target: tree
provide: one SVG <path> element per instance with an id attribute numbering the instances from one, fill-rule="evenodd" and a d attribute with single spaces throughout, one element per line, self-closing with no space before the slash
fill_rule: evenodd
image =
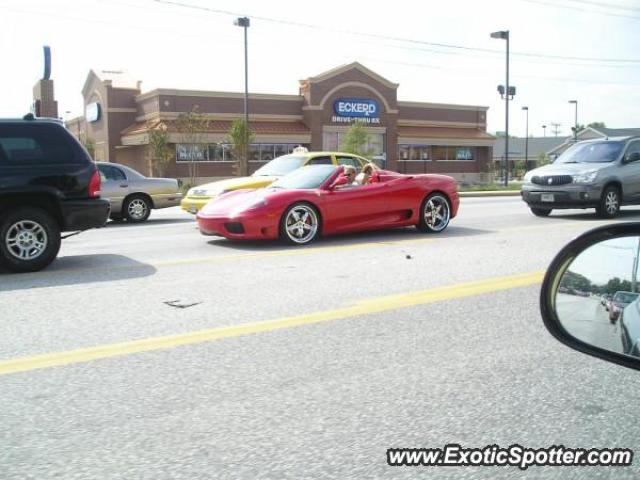
<path id="1" fill-rule="evenodd" d="M 207 148 L 206 137 L 209 126 L 209 121 L 204 114 L 200 113 L 197 104 L 189 113 L 182 113 L 178 116 L 176 124 L 178 132 L 181 134 L 183 142 L 189 145 L 187 153 L 189 160 L 189 168 L 190 186 L 195 186 L 197 174 L 197 160 L 199 156 L 204 158 L 208 155 Z"/>
<path id="2" fill-rule="evenodd" d="M 368 135 L 366 127 L 360 123 L 353 123 L 348 129 L 344 137 L 340 149 L 347 153 L 351 153 L 365 157 L 370 157 L 373 152 L 367 149 L 368 141 Z"/>
<path id="3" fill-rule="evenodd" d="M 79 139 L 79 140 L 89 154 L 91 158 L 95 160 L 95 142 L 85 134 L 80 134 Z"/>
<path id="4" fill-rule="evenodd" d="M 174 150 L 170 148 L 168 140 L 168 135 L 165 124 L 162 124 L 160 128 L 152 129 L 148 129 L 148 134 L 150 150 L 150 170 L 152 175 L 160 176 L 164 176 L 168 164 L 174 154 Z"/>
<path id="5" fill-rule="evenodd" d="M 589 127 L 596 128 L 594 129 L 601 128 L 606 128 L 605 122 L 593 122 L 586 125 Z"/>
<path id="6" fill-rule="evenodd" d="M 241 119 L 238 119 L 233 122 L 228 133 L 228 142 L 232 145 L 232 149 L 235 160 L 235 174 L 241 176 L 248 176 L 248 159 L 249 145 L 253 142 L 254 136 L 249 126 L 246 122 L 244 118 Z"/>
<path id="7" fill-rule="evenodd" d="M 551 158 L 545 153 L 540 153 L 537 160 L 537 165 L 538 167 L 541 166 L 551 163 Z"/>

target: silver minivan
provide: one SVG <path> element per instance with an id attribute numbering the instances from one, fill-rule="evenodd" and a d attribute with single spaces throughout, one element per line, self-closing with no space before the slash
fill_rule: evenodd
<path id="1" fill-rule="evenodd" d="M 617 215 L 621 205 L 640 204 L 640 137 L 612 137 L 604 139 L 590 140 L 579 142 L 570 147 L 552 163 L 527 172 L 521 191 L 522 199 L 527 203 L 533 214 L 540 216 L 548 216 L 553 209 L 583 208 L 595 208 L 598 215 L 604 218 L 612 218 Z"/>

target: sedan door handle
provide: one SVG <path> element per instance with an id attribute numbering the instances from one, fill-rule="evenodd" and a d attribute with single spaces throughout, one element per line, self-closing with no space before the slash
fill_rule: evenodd
<path id="1" fill-rule="evenodd" d="M 128 186 L 128 184 L 120 184 L 120 186 L 119 184 L 120 188 L 127 188 Z"/>

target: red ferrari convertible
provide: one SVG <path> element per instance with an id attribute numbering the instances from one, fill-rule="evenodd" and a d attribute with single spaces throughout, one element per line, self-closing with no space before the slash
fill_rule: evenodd
<path id="1" fill-rule="evenodd" d="M 227 193 L 209 202 L 196 216 L 201 234 L 221 236 L 231 239 L 280 239 L 298 245 L 310 243 L 321 235 L 326 235 L 415 225 L 421 232 L 441 232 L 446 228 L 451 218 L 456 216 L 459 204 L 456 181 L 451 177 L 431 174 L 407 175 L 381 170 L 376 172 L 375 183 L 356 186 L 345 180 L 342 167 L 330 165 L 316 165 L 301 168 L 282 178 L 264 189 L 240 190 Z"/>

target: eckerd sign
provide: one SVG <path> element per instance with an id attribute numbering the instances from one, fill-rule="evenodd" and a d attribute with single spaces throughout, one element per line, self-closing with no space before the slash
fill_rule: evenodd
<path id="1" fill-rule="evenodd" d="M 334 112 L 341 117 L 358 117 L 375 118 L 379 117 L 380 108 L 378 102 L 373 99 L 345 98 L 340 98 L 334 101 Z"/>

